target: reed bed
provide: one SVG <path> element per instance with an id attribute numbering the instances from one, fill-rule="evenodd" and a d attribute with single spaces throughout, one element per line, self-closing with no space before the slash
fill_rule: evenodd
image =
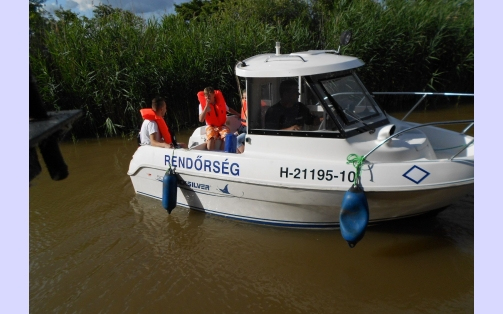
<path id="1" fill-rule="evenodd" d="M 353 43 L 342 49 L 343 53 L 361 58 L 367 65 L 358 72 L 371 91 L 438 91 L 473 92 L 474 56 L 474 34 L 473 1 L 432 0 L 428 1 L 405 1 L 393 0 L 380 3 L 370 0 L 338 1 L 266 0 L 225 2 L 217 13 L 188 21 L 177 15 L 166 15 L 159 19 L 145 20 L 127 11 L 118 10 L 102 11 L 90 19 L 60 12 L 61 19 L 51 22 L 45 31 L 42 46 L 39 40 L 30 40 L 30 65 L 35 75 L 48 110 L 82 109 L 85 115 L 72 128 L 73 137 L 106 136 L 131 136 L 136 133 L 141 123 L 139 109 L 150 106 L 150 101 L 156 94 L 168 98 L 168 123 L 176 130 L 198 125 L 196 92 L 210 85 L 222 90 L 229 105 L 239 111 L 239 97 L 233 70 L 236 62 L 259 53 L 274 52 L 275 41 L 281 41 L 282 53 L 312 49 L 337 49 L 340 32 L 348 28 L 353 31 Z"/>

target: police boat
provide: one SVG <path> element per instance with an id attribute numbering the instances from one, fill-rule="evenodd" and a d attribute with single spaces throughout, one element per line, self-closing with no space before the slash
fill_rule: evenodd
<path id="1" fill-rule="evenodd" d="M 244 153 L 238 154 L 231 148 L 226 151 L 207 151 L 205 140 L 205 126 L 198 127 L 189 139 L 188 149 L 169 149 L 150 146 L 140 146 L 133 155 L 128 172 L 136 193 L 168 202 L 170 207 L 180 206 L 208 213 L 249 222 L 278 226 L 300 228 L 341 228 L 342 205 L 349 189 L 357 186 L 365 193 L 368 224 L 419 215 L 445 208 L 474 189 L 474 138 L 465 133 L 473 126 L 473 120 L 433 122 L 421 124 L 395 118 L 383 111 L 359 79 L 355 71 L 365 63 L 356 57 L 340 55 L 339 50 L 312 50 L 287 54 L 280 54 L 280 45 L 276 42 L 276 52 L 257 55 L 237 63 L 235 67 L 236 76 L 245 83 L 247 94 L 247 131 Z M 295 79 L 298 89 L 298 101 L 307 107 L 314 118 L 311 124 L 299 120 L 300 130 L 271 129 L 266 127 L 267 111 L 280 101 L 279 85 L 286 79 Z M 451 131 L 441 126 L 460 123 L 467 126 L 462 132 Z M 237 117 L 228 116 L 228 124 L 233 133 L 241 123 Z M 168 175 L 172 177 L 172 181 L 165 180 Z M 341 45 L 347 44 L 342 36 Z"/>

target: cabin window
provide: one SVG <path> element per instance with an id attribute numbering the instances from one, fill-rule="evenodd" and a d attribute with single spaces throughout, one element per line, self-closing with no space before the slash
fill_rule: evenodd
<path id="1" fill-rule="evenodd" d="M 275 99 L 273 92 L 275 82 L 267 78 L 248 78 L 246 82 L 247 96 L 248 120 L 248 126 L 249 130 L 258 129 L 264 129 L 265 115 Z"/>
<path id="2" fill-rule="evenodd" d="M 339 138 L 350 137 L 388 123 L 385 116 L 353 71 L 348 70 L 303 77 L 282 77 L 246 78 L 248 113 L 248 134 L 254 134 L 284 136 L 313 137 L 332 137 Z M 286 80 L 292 80 L 293 102 L 304 104 L 296 106 L 303 111 L 287 116 L 283 116 L 285 111 L 281 108 L 277 108 L 280 104 L 280 90 L 281 83 Z M 298 130 L 291 130 L 287 128 L 292 125 L 299 125 Z M 273 124 L 267 119 L 273 116 Z"/>
<path id="3" fill-rule="evenodd" d="M 360 85 L 355 76 L 351 75 L 326 79 L 319 81 L 320 86 L 329 107 L 336 112 L 344 124 L 350 125 L 375 116 L 379 114 L 370 95 Z"/>
<path id="4" fill-rule="evenodd" d="M 370 95 L 363 86 L 355 74 L 350 71 L 337 72 L 305 77 L 257 78 L 247 78 L 246 83 L 248 94 L 248 125 L 250 134 L 255 134 L 309 137 L 343 137 L 352 136 L 366 130 L 369 123 L 383 123 L 387 121 Z M 287 80 L 292 81 L 292 92 L 296 95 L 290 95 L 290 101 L 296 104 L 297 111 L 293 114 L 289 113 L 283 108 L 279 108 L 281 99 L 280 90 L 281 83 Z M 292 125 L 299 125 L 298 130 L 289 130 Z M 298 105 L 299 101 L 302 105 Z"/>
<path id="5" fill-rule="evenodd" d="M 299 132 L 318 132 L 328 130 L 332 131 L 337 130 L 334 124 L 326 114 L 316 95 L 309 87 L 303 79 L 298 77 L 286 77 L 282 78 L 247 78 L 247 85 L 249 130 L 278 131 L 283 132 L 282 128 L 287 128 L 293 125 L 294 121 L 300 128 Z M 290 99 L 294 103 L 295 111 L 293 114 L 279 107 L 281 99 L 280 88 L 282 82 L 287 81 L 296 82 L 292 85 L 293 93 L 298 93 Z M 307 135 L 298 133 L 289 135 L 305 136 Z M 276 135 L 285 135 L 276 133 Z M 267 112 L 272 109 L 273 111 Z"/>

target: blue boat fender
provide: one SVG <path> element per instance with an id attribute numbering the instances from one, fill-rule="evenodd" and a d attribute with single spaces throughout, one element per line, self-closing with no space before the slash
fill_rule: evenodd
<path id="1" fill-rule="evenodd" d="M 168 212 L 169 215 L 176 206 L 177 202 L 177 177 L 174 170 L 170 168 L 166 172 L 163 178 L 163 183 L 162 204 L 163 206 Z"/>
<path id="2" fill-rule="evenodd" d="M 361 172 L 362 166 L 365 161 L 366 156 L 361 156 L 354 154 L 350 154 L 347 158 L 347 164 L 352 164 L 355 168 L 355 179 L 353 184 L 349 190 L 344 195 L 339 216 L 340 229 L 343 237 L 348 243 L 352 249 L 364 236 L 369 220 L 369 208 L 366 196 L 361 183 Z"/>
<path id="3" fill-rule="evenodd" d="M 353 185 L 344 195 L 342 203 L 339 217 L 341 234 L 348 243 L 352 249 L 364 236 L 369 219 L 369 209 L 367 199 L 362 187 Z"/>
<path id="4" fill-rule="evenodd" d="M 224 152 L 229 153 L 236 153 L 237 149 L 237 137 L 236 135 L 232 133 L 228 133 L 225 137 L 225 141 Z"/>

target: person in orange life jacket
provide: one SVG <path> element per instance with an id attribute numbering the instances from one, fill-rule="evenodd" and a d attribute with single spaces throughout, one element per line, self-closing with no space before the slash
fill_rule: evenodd
<path id="1" fill-rule="evenodd" d="M 176 139 L 176 135 L 174 131 L 168 126 L 170 125 L 166 125 L 168 129 L 168 131 L 170 135 L 172 140 L 172 144 L 173 144 L 175 148 L 187 148 L 187 145 L 184 143 L 178 143 Z M 161 99 L 165 101 L 163 102 L 167 102 L 162 98 L 163 97 L 157 96 L 156 97 L 152 99 L 152 107 L 156 106 L 155 105 L 155 103 L 159 102 Z M 160 130 L 161 132 L 161 137 L 162 135 L 162 130 Z M 167 104 L 166 107 L 167 109 Z"/>
<path id="2" fill-rule="evenodd" d="M 246 90 L 245 88 L 242 92 L 242 99 L 241 120 L 241 124 L 239 128 L 238 128 L 236 132 L 237 138 L 237 149 L 238 153 L 242 153 L 244 150 L 244 145 L 247 132 L 247 97 Z"/>
<path id="3" fill-rule="evenodd" d="M 227 111 L 235 115 L 240 115 L 234 109 L 230 108 L 226 105 L 225 100 L 221 91 L 212 89 L 214 87 L 207 87 L 202 91 L 198 92 L 197 96 L 199 101 L 199 121 L 202 122 L 206 121 L 207 126 L 206 130 L 207 150 L 215 150 L 215 141 L 220 138 L 222 140 L 220 150 L 222 150 L 225 146 L 225 137 L 230 131 L 226 125 L 227 115 L 226 116 Z"/>
<path id="4" fill-rule="evenodd" d="M 170 148 L 177 147 L 184 147 L 184 143 L 177 144 L 171 134 L 167 125 L 164 120 L 164 115 L 166 114 L 167 108 L 164 98 L 160 97 L 155 97 L 152 101 L 152 108 L 144 108 L 140 110 L 141 115 L 144 120 L 140 130 L 140 145 L 150 145 L 158 147 Z"/>

